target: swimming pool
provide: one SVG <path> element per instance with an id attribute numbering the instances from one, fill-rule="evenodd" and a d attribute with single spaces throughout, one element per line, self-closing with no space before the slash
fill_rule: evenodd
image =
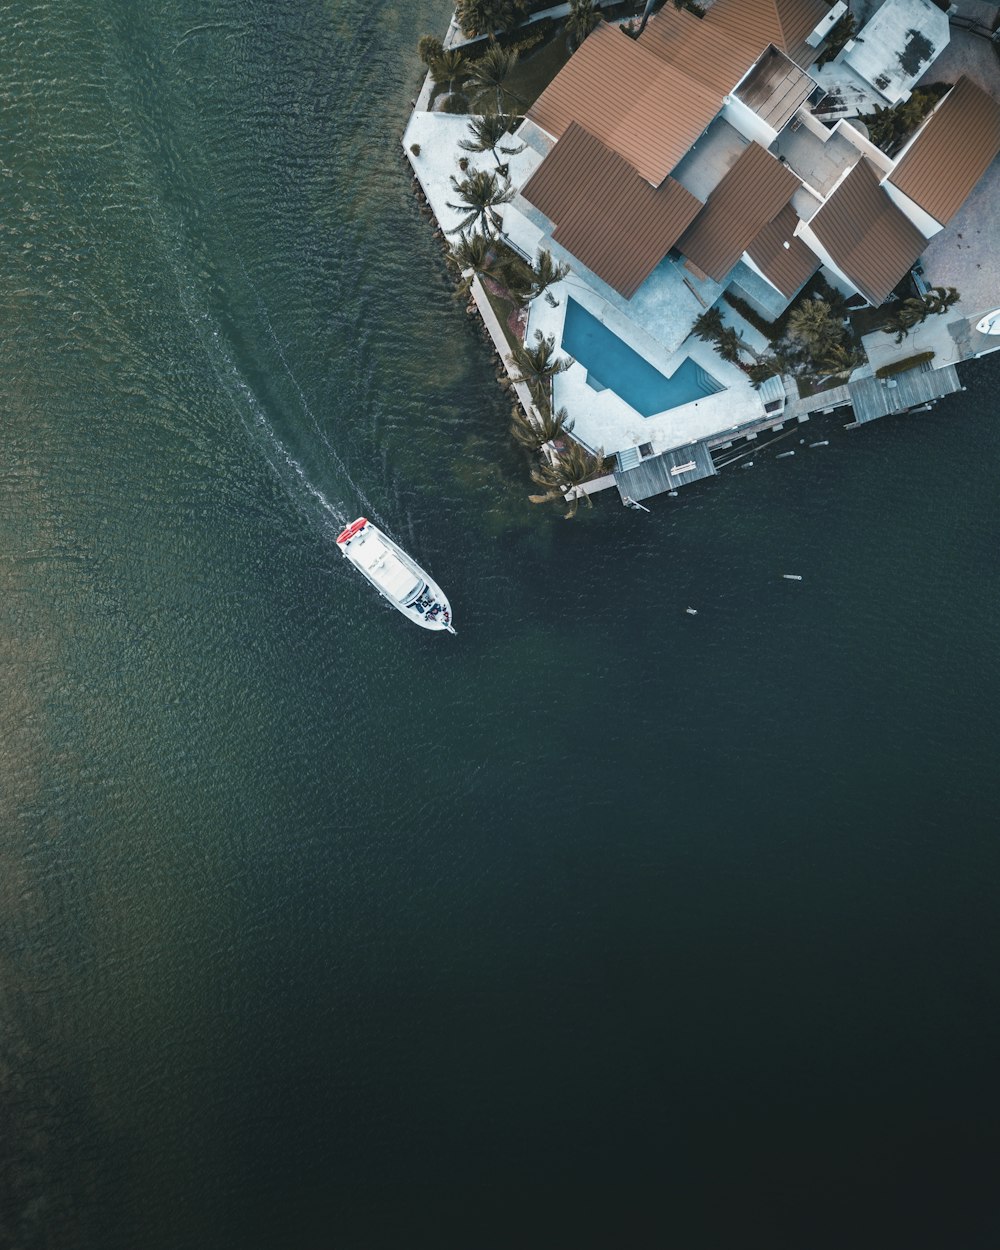
<path id="1" fill-rule="evenodd" d="M 610 389 L 643 416 L 647 417 L 724 390 L 723 385 L 688 357 L 669 378 L 640 356 L 627 344 L 578 303 L 568 299 L 562 341 L 563 350 L 584 366 L 588 373 L 587 382 L 596 390 Z"/>

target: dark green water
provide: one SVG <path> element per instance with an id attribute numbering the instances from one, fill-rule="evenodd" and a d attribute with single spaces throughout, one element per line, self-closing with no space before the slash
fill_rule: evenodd
<path id="1" fill-rule="evenodd" d="M 528 504 L 524 466 L 505 435 L 507 409 L 474 326 L 450 296 L 438 248 L 415 204 L 397 142 L 417 85 L 416 36 L 446 28 L 445 2 L 386 3 L 17 0 L 3 9 L 0 260 L 2 662 L 0 669 L 0 1244 L 17 1248 L 239 1248 L 996 1246 L 998 990 L 997 615 L 997 360 L 963 370 L 969 390 L 927 414 L 853 434 L 823 427 L 831 446 L 730 474 L 640 517 L 606 501 L 572 526 Z M 435 572 L 455 604 L 458 638 L 423 635 L 380 602 L 334 551 L 340 521 L 365 510 Z"/>

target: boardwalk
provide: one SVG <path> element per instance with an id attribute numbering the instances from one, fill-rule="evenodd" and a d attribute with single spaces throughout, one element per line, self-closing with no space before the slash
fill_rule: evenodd
<path id="1" fill-rule="evenodd" d="M 849 389 L 855 416 L 855 426 L 890 414 L 900 412 L 932 402 L 944 396 L 962 390 L 961 383 L 953 364 L 937 369 L 924 365 L 885 379 L 872 377 L 850 382 Z"/>
<path id="2" fill-rule="evenodd" d="M 706 443 L 698 443 L 669 451 L 663 454 L 646 458 L 630 468 L 616 470 L 615 477 L 623 501 L 630 499 L 637 502 L 715 474 L 716 470 Z"/>

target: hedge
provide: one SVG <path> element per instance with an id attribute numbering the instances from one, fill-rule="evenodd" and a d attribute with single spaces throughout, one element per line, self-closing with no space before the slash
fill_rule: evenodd
<path id="1" fill-rule="evenodd" d="M 935 357 L 935 351 L 929 350 L 877 368 L 875 376 L 881 379 L 906 371 L 928 362 Z"/>

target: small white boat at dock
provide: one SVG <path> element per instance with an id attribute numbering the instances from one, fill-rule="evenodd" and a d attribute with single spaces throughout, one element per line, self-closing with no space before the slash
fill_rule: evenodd
<path id="1" fill-rule="evenodd" d="M 346 527 L 336 539 L 340 551 L 376 588 L 384 597 L 406 617 L 423 628 L 454 633 L 448 599 L 429 575 L 394 542 L 367 518 L 361 517 Z"/>

